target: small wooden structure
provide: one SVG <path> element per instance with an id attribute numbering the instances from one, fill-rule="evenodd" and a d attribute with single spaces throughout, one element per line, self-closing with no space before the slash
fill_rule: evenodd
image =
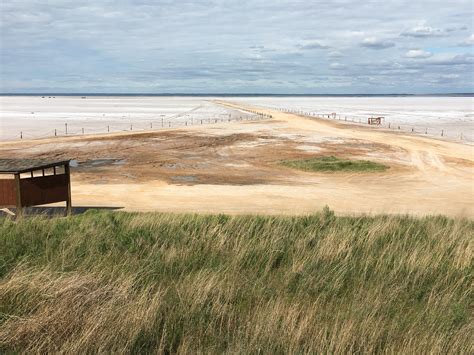
<path id="1" fill-rule="evenodd" d="M 16 207 L 17 215 L 21 215 L 24 207 L 47 204 L 64 201 L 66 202 L 66 211 L 67 215 L 71 215 L 71 192 L 69 160 L 57 161 L 42 159 L 0 159 L 0 201 L 0 207 L 7 208 Z M 13 176 L 9 178 L 3 176 Z"/>
<path id="2" fill-rule="evenodd" d="M 369 117 L 368 120 L 368 124 L 371 125 L 379 125 L 381 124 L 383 119 L 385 118 L 381 116 L 378 117 Z"/>

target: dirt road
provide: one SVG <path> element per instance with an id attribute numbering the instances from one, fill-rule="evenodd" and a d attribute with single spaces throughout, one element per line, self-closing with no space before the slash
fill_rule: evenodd
<path id="1" fill-rule="evenodd" d="M 338 213 L 410 213 L 419 215 L 440 214 L 474 217 L 474 146 L 348 124 L 306 118 L 295 115 L 233 103 L 218 102 L 236 109 L 249 109 L 272 115 L 272 119 L 253 122 L 237 122 L 140 133 L 128 133 L 5 143 L 0 143 L 0 157 L 38 157 L 71 158 L 79 161 L 78 167 L 73 169 L 73 203 L 77 205 L 112 206 L 122 207 L 128 210 L 149 210 L 187 212 L 293 214 L 310 213 L 327 205 Z M 386 172 L 353 174 L 327 173 L 311 173 L 294 170 L 278 164 L 283 159 L 307 158 L 322 155 L 335 155 L 346 158 L 377 161 L 390 166 Z"/>

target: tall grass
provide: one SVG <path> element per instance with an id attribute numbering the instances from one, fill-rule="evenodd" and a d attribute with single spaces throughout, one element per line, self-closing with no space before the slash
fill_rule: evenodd
<path id="1" fill-rule="evenodd" d="M 472 256 L 474 221 L 439 217 L 414 218 L 406 216 L 337 217 L 327 210 L 305 217 L 215 216 L 95 212 L 69 218 L 27 218 L 17 222 L 0 218 L 0 352 L 154 352 L 269 353 L 298 352 L 339 353 L 344 352 L 473 353 Z"/>

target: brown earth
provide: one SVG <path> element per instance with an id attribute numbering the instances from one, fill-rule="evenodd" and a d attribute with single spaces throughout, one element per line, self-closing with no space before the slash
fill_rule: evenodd
<path id="1" fill-rule="evenodd" d="M 327 205 L 339 213 L 398 213 L 462 215 L 472 217 L 474 213 L 474 155 L 473 146 L 350 124 L 307 118 L 265 109 L 259 109 L 233 103 L 217 102 L 235 109 L 249 109 L 272 115 L 273 119 L 216 124 L 165 130 L 77 137 L 63 137 L 40 140 L 0 143 L 0 157 L 65 158 L 75 159 L 80 163 L 73 171 L 73 201 L 74 205 L 117 206 L 130 210 L 150 210 L 187 212 L 294 214 L 316 211 Z M 391 166 L 387 171 L 376 173 L 310 173 L 286 168 L 279 164 L 281 160 L 313 157 L 322 155 L 335 155 L 343 158 L 372 160 Z"/>

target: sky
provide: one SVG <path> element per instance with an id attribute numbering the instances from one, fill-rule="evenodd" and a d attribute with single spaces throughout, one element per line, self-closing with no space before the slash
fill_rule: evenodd
<path id="1" fill-rule="evenodd" d="M 241 0 L 216 1 L 208 0 L 122 0 L 106 1 L 73 0 L 0 0 L 0 93 L 238 93 L 313 94 L 361 94 L 474 92 L 474 3 L 470 0 L 431 1 L 425 0 L 335 0 L 331 1 Z"/>

